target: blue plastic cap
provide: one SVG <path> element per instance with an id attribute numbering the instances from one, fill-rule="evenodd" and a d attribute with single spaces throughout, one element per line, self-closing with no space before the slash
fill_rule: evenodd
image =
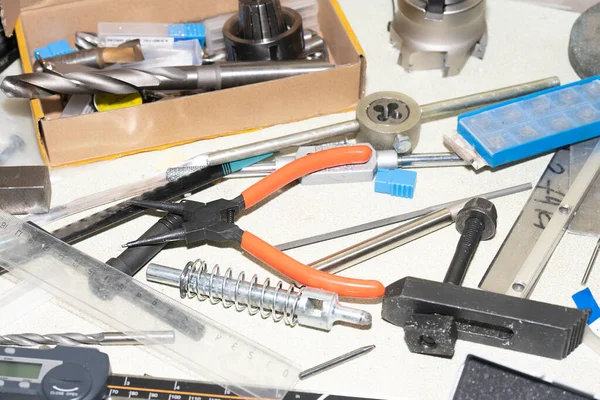
<path id="1" fill-rule="evenodd" d="M 40 48 L 34 50 L 35 59 L 39 59 L 38 54 L 43 58 L 48 58 L 52 57 L 66 54 L 74 52 L 74 51 L 66 40 L 62 40 L 55 42 L 51 43 L 44 47 Z"/>
<path id="2" fill-rule="evenodd" d="M 572 295 L 572 299 L 573 299 L 578 309 L 591 309 L 591 314 L 588 320 L 588 325 L 600 318 L 600 308 L 597 303 L 594 297 L 589 288 L 586 288 Z"/>
<path id="3" fill-rule="evenodd" d="M 387 170 L 383 169 L 377 171 L 375 178 L 375 184 L 374 188 L 376 193 L 386 193 L 396 197 L 413 198 L 417 175 L 415 171 L 395 169 L 396 170 Z"/>
<path id="4" fill-rule="evenodd" d="M 203 48 L 205 41 L 205 28 L 203 24 L 197 23 L 195 24 L 169 24 L 168 33 L 168 37 L 173 37 L 175 41 L 197 39 Z"/>

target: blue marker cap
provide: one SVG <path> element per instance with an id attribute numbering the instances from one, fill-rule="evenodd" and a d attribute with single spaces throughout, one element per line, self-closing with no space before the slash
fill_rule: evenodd
<path id="1" fill-rule="evenodd" d="M 376 193 L 386 193 L 396 197 L 413 198 L 417 174 L 415 171 L 405 170 L 387 170 L 383 169 L 377 171 L 375 178 L 375 184 L 374 188 Z"/>

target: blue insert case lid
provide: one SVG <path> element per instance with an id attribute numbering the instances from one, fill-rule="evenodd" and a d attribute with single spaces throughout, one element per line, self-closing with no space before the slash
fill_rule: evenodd
<path id="1" fill-rule="evenodd" d="M 458 117 L 458 133 L 469 143 L 490 166 L 494 167 L 540 154 L 567 145 L 589 139 L 600 135 L 600 75 L 573 83 L 539 92 L 466 113 Z"/>

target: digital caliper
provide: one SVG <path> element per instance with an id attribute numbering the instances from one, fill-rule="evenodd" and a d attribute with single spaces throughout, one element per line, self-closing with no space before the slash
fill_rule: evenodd
<path id="1" fill-rule="evenodd" d="M 241 398 L 219 385 L 199 382 L 179 381 L 146 377 L 132 377 L 121 375 L 111 375 L 109 356 L 93 348 L 75 347 L 57 347 L 50 349 L 31 349 L 0 346 L 0 400 L 58 400 L 151 399 L 156 400 L 225 399 L 229 400 Z M 282 400 L 363 400 L 363 398 L 289 391 Z"/>

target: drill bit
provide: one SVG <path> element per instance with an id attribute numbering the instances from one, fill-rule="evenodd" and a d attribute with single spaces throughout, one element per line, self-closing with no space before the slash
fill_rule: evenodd
<path id="1" fill-rule="evenodd" d="M 151 331 L 149 332 L 132 333 L 110 332 L 105 332 L 93 334 L 70 333 L 50 334 L 45 335 L 30 333 L 4 335 L 0 335 L 0 345 L 5 346 L 28 346 L 51 345 L 71 346 L 88 345 L 139 345 L 144 344 L 144 340 L 151 341 L 155 341 L 159 343 L 172 343 L 174 340 L 174 331 Z"/>
<path id="2" fill-rule="evenodd" d="M 261 82 L 329 69 L 335 67 L 329 63 L 303 60 L 297 61 L 226 63 L 210 65 L 154 68 L 145 70 L 139 69 L 119 69 L 81 72 L 55 73 L 44 72 L 9 76 L 2 81 L 0 88 L 9 98 L 39 98 L 59 94 L 75 95 L 104 93 L 127 94 L 138 92 L 143 89 L 162 90 L 194 90 L 198 89 L 217 90 Z"/>

